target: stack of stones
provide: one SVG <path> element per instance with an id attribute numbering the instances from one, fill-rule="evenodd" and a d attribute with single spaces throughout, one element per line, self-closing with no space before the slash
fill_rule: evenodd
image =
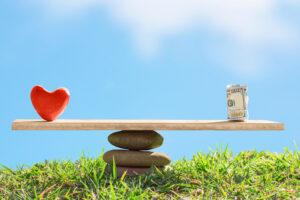
<path id="1" fill-rule="evenodd" d="M 106 152 L 103 156 L 104 161 L 109 164 L 108 166 L 108 170 L 111 171 L 111 167 L 115 161 L 116 167 L 117 175 L 122 175 L 126 171 L 126 175 L 137 175 L 144 174 L 150 171 L 152 165 L 162 169 L 171 162 L 171 161 L 168 155 L 156 152 L 146 151 L 144 150 L 150 150 L 158 147 L 162 145 L 163 141 L 163 137 L 155 131 L 138 131 L 140 130 L 133 131 L 126 130 L 113 133 L 108 137 L 109 142 L 113 145 L 120 148 L 127 149 L 125 150 L 113 150 Z"/>

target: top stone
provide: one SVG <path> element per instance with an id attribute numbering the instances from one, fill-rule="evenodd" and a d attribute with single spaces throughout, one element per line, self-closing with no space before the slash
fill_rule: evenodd
<path id="1" fill-rule="evenodd" d="M 161 135 L 154 131 L 143 131 L 135 130 L 137 131 L 131 130 L 124 130 L 122 131 L 116 132 L 109 135 L 108 140 L 112 145 L 122 148 L 132 150 L 148 150 L 152 149 L 157 148 L 162 145 L 163 141 L 163 137 Z"/>

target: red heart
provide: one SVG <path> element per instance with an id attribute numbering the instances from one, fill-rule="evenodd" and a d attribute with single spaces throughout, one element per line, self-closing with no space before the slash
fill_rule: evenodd
<path id="1" fill-rule="evenodd" d="M 40 116 L 42 118 L 45 120 L 49 121 L 53 121 L 63 113 L 67 106 L 70 98 L 70 94 L 68 90 L 65 88 L 60 88 L 52 92 L 49 92 L 42 87 L 38 85 L 34 87 L 33 86 L 31 93 L 31 100 L 34 107 L 37 112 Z"/>

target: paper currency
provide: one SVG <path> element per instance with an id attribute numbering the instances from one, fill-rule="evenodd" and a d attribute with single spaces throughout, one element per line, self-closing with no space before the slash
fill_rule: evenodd
<path id="1" fill-rule="evenodd" d="M 247 118 L 248 108 L 248 101 L 247 90 L 247 86 L 243 85 L 227 85 L 227 106 L 228 120 L 234 120 L 245 121 Z"/>

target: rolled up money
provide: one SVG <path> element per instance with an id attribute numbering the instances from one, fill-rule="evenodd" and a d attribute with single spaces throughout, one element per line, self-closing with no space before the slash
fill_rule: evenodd
<path id="1" fill-rule="evenodd" d="M 232 120 L 245 121 L 247 118 L 248 108 L 247 110 L 248 105 L 247 86 L 243 85 L 234 85 L 230 84 L 232 85 L 227 85 L 227 108 L 228 120 Z"/>

